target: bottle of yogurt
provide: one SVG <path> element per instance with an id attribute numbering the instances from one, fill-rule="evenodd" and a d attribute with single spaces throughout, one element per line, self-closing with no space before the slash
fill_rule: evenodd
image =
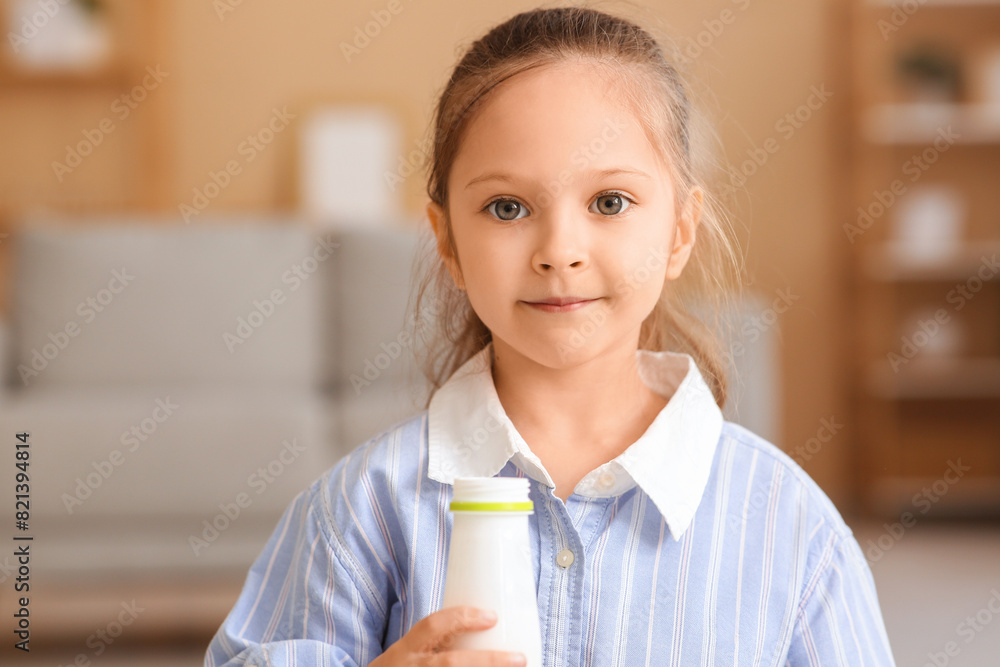
<path id="1" fill-rule="evenodd" d="M 533 511 L 533 504 L 529 499 L 530 480 L 519 477 L 455 478 L 451 508 L 453 519 L 442 608 L 464 605 L 496 611 L 497 623 L 486 630 L 462 633 L 456 638 L 455 648 L 517 651 L 526 654 L 528 667 L 541 667 L 541 638 L 529 533 L 528 517 Z"/>

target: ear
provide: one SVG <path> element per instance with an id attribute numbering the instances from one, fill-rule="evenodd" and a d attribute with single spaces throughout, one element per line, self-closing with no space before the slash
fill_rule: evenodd
<path id="1" fill-rule="evenodd" d="M 696 186 L 689 193 L 683 210 L 677 221 L 674 232 L 674 242 L 667 265 L 666 278 L 672 280 L 679 277 L 691 254 L 696 238 L 696 230 L 700 222 L 704 193 L 702 188 Z"/>
<path id="2" fill-rule="evenodd" d="M 443 209 L 432 201 L 427 204 L 426 211 L 437 241 L 437 250 L 454 282 L 458 288 L 464 290 L 465 288 L 457 258 L 453 252 L 448 235 L 446 215 Z"/>

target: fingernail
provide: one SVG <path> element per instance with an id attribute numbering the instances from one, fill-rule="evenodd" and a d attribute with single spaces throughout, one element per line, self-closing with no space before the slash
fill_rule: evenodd
<path id="1" fill-rule="evenodd" d="M 491 610 L 487 610 L 483 609 L 485 610 L 480 610 L 480 617 L 483 621 L 487 622 L 491 622 L 497 620 L 497 616 L 495 611 Z"/>
<path id="2" fill-rule="evenodd" d="M 517 654 L 510 657 L 510 664 L 514 667 L 524 667 L 526 664 L 526 657 L 522 654 Z"/>

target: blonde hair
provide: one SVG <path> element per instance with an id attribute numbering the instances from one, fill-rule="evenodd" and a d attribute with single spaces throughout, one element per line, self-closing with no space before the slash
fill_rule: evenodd
<path id="1" fill-rule="evenodd" d="M 573 59 L 594 63 L 618 74 L 631 110 L 636 114 L 675 184 L 675 206 L 679 215 L 693 187 L 701 187 L 704 193 L 696 244 L 682 274 L 661 291 L 660 299 L 641 326 L 639 349 L 685 352 L 692 356 L 721 408 L 727 399 L 727 356 L 723 356 L 718 335 L 689 310 L 690 303 L 701 307 L 717 331 L 727 322 L 719 314 L 728 311 L 741 284 L 732 275 L 739 260 L 722 205 L 713 195 L 699 169 L 707 159 L 697 151 L 692 131 L 693 114 L 685 87 L 676 68 L 664 56 L 659 44 L 645 29 L 628 20 L 586 7 L 555 7 L 525 11 L 496 26 L 472 44 L 456 66 L 437 103 L 432 125 L 426 194 L 445 211 L 444 223 L 453 255 L 457 258 L 448 211 L 448 177 L 466 128 L 494 88 L 503 81 L 527 70 Z M 434 392 L 464 363 L 492 340 L 491 332 L 473 310 L 465 292 L 455 285 L 432 240 L 425 244 L 414 266 L 416 295 L 408 321 L 415 324 L 413 354 L 430 387 L 426 408 Z"/>

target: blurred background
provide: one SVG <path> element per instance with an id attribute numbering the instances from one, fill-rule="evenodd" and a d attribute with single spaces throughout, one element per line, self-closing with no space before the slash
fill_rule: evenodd
<path id="1" fill-rule="evenodd" d="M 199 665 L 211 637 L 235 602 L 247 571 L 290 500 L 346 453 L 425 406 L 426 388 L 409 360 L 408 304 L 415 263 L 428 246 L 424 162 L 433 105 L 464 48 L 490 27 L 535 3 L 483 1 L 2 0 L 0 84 L 0 425 L 5 471 L 0 479 L 2 664 Z M 693 3 L 651 1 L 591 5 L 624 14 L 663 35 L 717 138 L 715 188 L 731 211 L 749 282 L 727 339 L 734 393 L 725 413 L 788 452 L 822 487 L 850 523 L 872 567 L 898 665 L 1000 665 L 1000 267 L 1000 0 L 711 0 Z M 31 656 L 12 650 L 17 579 L 14 536 L 31 536 Z M 14 505 L 18 472 L 29 477 L 31 511 L 22 517 Z"/>

